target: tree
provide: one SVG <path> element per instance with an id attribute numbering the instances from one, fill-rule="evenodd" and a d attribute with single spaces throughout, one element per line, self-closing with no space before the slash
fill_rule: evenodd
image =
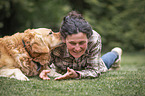
<path id="1" fill-rule="evenodd" d="M 67 0 L 30 0 L 1 0 L 0 3 L 0 23 L 0 36 L 11 35 L 15 33 L 16 32 L 22 32 L 27 29 L 30 28 L 34 28 L 43 27 L 50 28 L 55 31 L 58 31 L 59 27 L 59 26 L 64 15 L 65 14 L 69 11 L 70 11 L 70 8 L 67 3 Z"/>
<path id="2" fill-rule="evenodd" d="M 145 0 L 124 0 L 126 1 L 118 0 L 1 0 L 0 3 L 0 36 L 2 37 L 6 35 L 11 35 L 16 32 L 22 32 L 27 29 L 30 28 L 35 28 L 44 27 L 52 29 L 54 31 L 59 31 L 59 28 L 61 24 L 63 17 L 67 15 L 67 13 L 71 11 L 71 10 L 75 10 L 81 13 L 87 21 L 91 24 L 93 29 L 95 30 L 102 36 L 103 50 L 108 51 L 112 49 L 113 47 L 118 46 L 122 48 L 126 51 L 132 51 L 145 50 L 145 22 L 145 7 L 144 9 L 145 4 Z"/>
<path id="3" fill-rule="evenodd" d="M 91 24 L 93 28 L 99 32 L 101 34 L 103 43 L 103 49 L 108 51 L 109 50 L 113 47 L 117 46 L 121 47 L 125 50 L 128 51 L 141 50 L 145 49 L 145 27 L 145 20 L 144 16 L 145 10 L 144 11 L 145 1 L 143 0 L 129 0 L 125 1 L 119 0 L 91 0 L 87 2 L 91 5 L 91 11 L 89 10 L 85 10 L 84 15 L 85 13 L 85 16 Z"/>

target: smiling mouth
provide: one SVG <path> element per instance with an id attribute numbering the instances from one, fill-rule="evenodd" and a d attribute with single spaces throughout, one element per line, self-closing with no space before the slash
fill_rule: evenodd
<path id="1" fill-rule="evenodd" d="M 72 51 L 76 54 L 78 54 L 82 52 L 83 51 L 75 52 L 77 51 Z"/>

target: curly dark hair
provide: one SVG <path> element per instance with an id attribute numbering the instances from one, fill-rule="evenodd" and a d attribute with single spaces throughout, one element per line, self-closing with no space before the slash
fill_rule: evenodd
<path id="1" fill-rule="evenodd" d="M 87 38 L 91 37 L 92 33 L 92 29 L 90 25 L 82 16 L 82 15 L 75 11 L 71 11 L 67 16 L 65 16 L 63 20 L 60 28 L 60 32 L 63 38 L 65 39 L 67 36 L 67 35 L 76 34 L 80 32 L 85 33 L 87 36 Z"/>

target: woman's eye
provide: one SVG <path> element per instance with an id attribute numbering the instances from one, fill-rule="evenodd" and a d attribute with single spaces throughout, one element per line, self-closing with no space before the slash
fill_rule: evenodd
<path id="1" fill-rule="evenodd" d="M 76 45 L 76 43 L 72 42 L 69 43 L 72 45 Z"/>
<path id="2" fill-rule="evenodd" d="M 87 42 L 81 41 L 83 42 L 79 42 L 80 45 L 82 45 L 86 43 Z"/>

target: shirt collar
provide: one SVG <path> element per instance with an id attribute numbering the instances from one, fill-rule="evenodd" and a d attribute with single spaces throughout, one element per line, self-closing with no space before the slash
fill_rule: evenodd
<path id="1" fill-rule="evenodd" d="M 64 52 L 64 57 L 71 57 L 71 56 L 67 48 L 66 44 L 63 45 L 65 46 L 63 46 L 65 51 Z"/>

